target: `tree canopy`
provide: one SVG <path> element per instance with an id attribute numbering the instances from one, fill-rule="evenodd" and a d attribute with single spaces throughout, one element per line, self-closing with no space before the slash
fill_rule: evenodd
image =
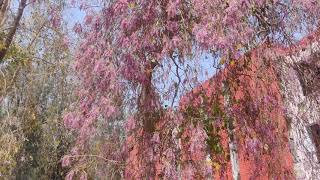
<path id="1" fill-rule="evenodd" d="M 265 104 L 256 99 L 255 95 L 247 92 L 242 100 L 236 98 L 231 95 L 246 84 L 240 80 L 243 76 L 239 74 L 229 74 L 228 70 L 240 73 L 245 72 L 254 77 L 260 73 L 275 78 L 275 73 L 272 68 L 263 66 L 261 71 L 248 69 L 246 58 L 261 63 L 253 52 L 270 52 L 277 54 L 270 46 L 290 48 L 298 45 L 301 38 L 319 29 L 320 5 L 319 0 L 108 0 L 85 1 L 81 0 L 38 1 L 34 0 L 0 0 L 0 105 L 0 113 L 1 127 L 0 140 L 5 146 L 0 145 L 0 162 L 0 176 L 22 178 L 72 178 L 89 179 L 95 177 L 117 179 L 153 179 L 157 178 L 172 179 L 197 179 L 212 178 L 212 167 L 220 168 L 226 163 L 220 137 L 215 129 L 223 129 L 229 136 L 233 136 L 234 125 L 249 127 L 240 133 L 253 134 L 264 144 L 275 147 L 285 142 L 273 141 L 270 134 L 276 127 L 271 123 L 262 123 L 257 127 L 251 129 L 248 117 L 263 116 L 266 109 L 281 109 L 270 94 Z M 214 85 L 204 84 L 204 88 L 213 90 L 199 90 L 201 82 L 199 76 L 206 73 L 202 66 L 206 66 L 217 79 Z M 84 12 L 84 19 L 71 26 L 66 19 L 67 13 L 70 9 L 76 9 L 77 16 Z M 272 92 L 272 83 L 258 80 L 261 92 Z M 257 152 L 256 145 L 258 141 L 251 141 L 250 151 Z M 283 174 L 275 170 L 275 176 L 281 178 Z M 231 79 L 224 78 L 222 74 L 228 74 Z M 247 112 L 244 106 L 253 111 Z M 243 107 L 239 106 L 240 100 Z"/>

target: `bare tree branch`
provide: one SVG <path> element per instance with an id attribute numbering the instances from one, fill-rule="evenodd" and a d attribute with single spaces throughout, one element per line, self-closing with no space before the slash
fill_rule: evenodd
<path id="1" fill-rule="evenodd" d="M 178 83 L 175 83 L 175 91 L 173 99 L 171 105 L 171 107 L 173 107 L 175 100 L 178 94 L 180 83 L 181 85 L 181 78 L 179 73 L 179 69 L 181 69 L 175 60 L 175 57 L 171 56 L 171 58 L 176 67 L 176 76 L 178 79 Z"/>
<path id="2" fill-rule="evenodd" d="M 9 7 L 10 3 L 11 0 L 0 0 L 0 27 L 2 27 L 5 21 L 6 13 Z"/>
<path id="3" fill-rule="evenodd" d="M 14 36 L 18 27 L 23 14 L 24 10 L 26 6 L 26 1 L 28 0 L 21 0 L 19 6 L 18 10 L 17 15 L 14 20 L 12 28 L 9 31 L 7 35 L 5 40 L 4 41 L 4 45 L 0 50 L 0 63 L 2 63 L 5 56 L 12 42 Z"/>

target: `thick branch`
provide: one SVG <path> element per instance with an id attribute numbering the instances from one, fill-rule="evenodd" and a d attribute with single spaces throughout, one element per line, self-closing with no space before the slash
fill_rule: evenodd
<path id="1" fill-rule="evenodd" d="M 24 10 L 26 6 L 26 1 L 28 0 L 21 0 L 20 2 L 18 11 L 13 23 L 13 25 L 10 29 L 7 35 L 5 41 L 4 39 L 4 44 L 3 48 L 0 49 L 0 63 L 2 63 L 5 56 L 7 52 L 7 51 L 11 44 L 14 36 L 18 27 L 23 14 Z"/>
<path id="2" fill-rule="evenodd" d="M 144 130 L 149 133 L 153 132 L 155 127 L 155 122 L 159 117 L 158 118 L 159 114 L 158 115 L 159 110 L 158 108 L 160 107 L 154 87 L 152 83 L 152 79 L 153 71 L 157 64 L 156 62 L 150 62 L 145 68 L 145 81 L 140 85 L 142 85 L 141 92 L 138 99 L 138 106 L 140 118 L 141 118 L 143 122 Z"/>
<path id="3" fill-rule="evenodd" d="M 10 0 L 0 0 L 0 27 L 4 24 L 5 18 L 8 8 L 10 4 Z"/>

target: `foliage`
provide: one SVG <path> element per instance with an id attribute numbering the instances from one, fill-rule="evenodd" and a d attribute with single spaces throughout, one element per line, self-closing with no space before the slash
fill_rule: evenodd
<path id="1" fill-rule="evenodd" d="M 289 155 L 283 155 L 283 152 L 289 152 L 288 146 L 286 145 L 288 136 L 284 133 L 287 128 L 285 121 L 281 115 L 283 115 L 278 82 L 272 63 L 267 60 L 261 48 L 245 56 L 234 65 L 230 66 L 210 80 L 206 82 L 182 100 L 183 104 L 182 108 L 191 116 L 198 119 L 204 123 L 208 136 L 207 140 L 208 152 L 211 156 L 211 160 L 214 164 L 216 172 L 221 172 L 220 174 L 225 175 L 230 157 L 228 145 L 226 145 L 226 136 L 234 139 L 238 146 L 238 151 L 239 156 L 248 157 L 247 161 L 250 161 L 255 165 L 251 168 L 257 168 L 252 173 L 253 177 L 257 178 L 261 176 L 278 177 L 290 177 L 292 173 L 286 164 L 280 163 L 286 159 L 290 161 Z M 225 88 L 225 83 L 229 84 L 229 89 Z M 230 96 L 230 100 L 226 100 L 226 96 Z M 269 156 L 278 158 L 268 159 Z M 272 166 L 271 164 L 277 164 L 277 167 Z M 260 59 L 255 59 L 258 54 Z"/>
<path id="2" fill-rule="evenodd" d="M 188 66 L 188 62 L 196 62 L 200 54 L 207 54 L 220 58 L 223 65 L 230 63 L 231 67 L 245 53 L 264 43 L 280 43 L 286 46 L 295 41 L 297 33 L 306 33 L 315 28 L 319 18 L 319 2 L 312 0 L 283 1 L 253 0 L 236 1 L 186 0 L 168 0 L 164 1 L 144 0 L 135 1 L 129 0 L 120 0 L 105 2 L 98 12 L 91 9 L 89 3 L 79 1 L 87 13 L 83 24 L 77 24 L 74 29 L 83 39 L 76 58 L 76 68 L 82 84 L 78 90 L 79 100 L 78 108 L 65 116 L 65 126 L 78 131 L 78 138 L 72 155 L 84 155 L 90 143 L 90 137 L 96 130 L 96 122 L 100 117 L 108 122 L 118 116 L 125 106 L 129 109 L 133 109 L 132 119 L 127 120 L 128 124 L 135 125 L 132 141 L 137 143 L 137 148 L 134 155 L 140 157 L 147 152 L 156 152 L 156 146 L 152 141 L 150 137 L 157 135 L 156 129 L 158 121 L 165 117 L 163 102 L 175 99 L 189 85 L 197 79 L 192 76 L 198 73 L 197 68 Z M 183 144 L 181 157 L 176 154 L 175 164 L 183 164 L 181 158 L 191 152 L 194 156 L 188 157 L 185 161 L 192 160 L 206 159 L 204 151 L 206 142 L 211 144 L 215 141 L 212 136 L 207 142 L 208 133 L 204 129 L 211 130 L 207 122 L 191 122 L 186 119 L 182 122 L 183 131 L 181 136 Z M 138 159 L 128 159 L 127 168 L 134 169 L 138 167 L 137 178 L 147 178 L 156 176 L 154 156 L 146 156 L 141 163 Z M 239 99 L 248 105 L 243 108 L 253 120 L 261 116 L 266 109 L 255 109 L 257 105 L 254 100 Z M 185 163 L 182 168 L 187 171 L 182 174 L 190 177 L 205 177 L 204 168 L 197 168 L 197 163 Z M 232 115 L 239 125 L 246 127 L 249 122 L 244 119 L 245 115 L 239 117 L 240 108 L 229 108 L 226 113 Z M 216 128 L 223 126 L 230 126 L 230 120 L 221 116 L 223 120 L 218 121 Z M 268 133 L 263 131 L 266 127 L 271 128 L 266 121 L 254 127 L 261 129 L 261 135 Z M 167 74 L 173 70 L 176 77 L 175 82 L 169 82 Z M 192 103 L 201 104 L 203 97 L 197 99 Z M 236 84 L 238 78 L 233 78 L 229 83 Z M 160 85 L 169 86 L 169 89 L 162 89 Z M 255 130 L 251 127 L 241 133 Z M 175 91 L 168 96 L 164 95 L 169 91 Z M 237 107 L 238 103 L 232 103 L 232 107 Z M 162 129 L 164 133 L 170 129 Z M 142 168 L 145 173 L 141 175 Z M 252 94 L 247 94 L 250 99 Z M 126 134 L 128 139 L 131 134 Z M 204 171 L 197 173 L 199 169 Z"/>
<path id="3" fill-rule="evenodd" d="M 279 161 L 283 160 L 281 148 L 286 151 L 285 138 L 278 130 L 287 128 L 282 123 L 281 117 L 274 117 L 273 114 L 282 114 L 281 98 L 273 65 L 268 64 L 268 56 L 263 53 L 272 44 L 288 47 L 297 41 L 300 36 L 307 34 L 316 29 L 320 19 L 320 3 L 316 0 L 117 0 L 108 1 L 58 0 L 30 1 L 20 0 L 17 16 L 13 11 L 15 4 L 4 4 L 0 0 L 0 55 L 0 121 L 0 176 L 7 178 L 51 179 L 74 178 L 85 179 L 110 177 L 112 179 L 130 178 L 141 179 L 197 179 L 214 178 L 216 171 L 224 174 L 227 170 L 229 160 L 228 143 L 223 141 L 228 137 L 234 140 L 244 152 L 249 154 L 257 169 L 265 171 L 273 178 L 290 178 L 290 171 Z M 78 37 L 68 34 L 68 27 L 64 19 L 64 11 L 69 4 L 79 7 L 86 15 L 82 23 L 77 23 L 73 29 Z M 205 55 L 207 65 L 214 66 L 216 73 L 214 83 L 209 80 L 199 87 L 198 75 L 204 72 L 198 65 Z M 268 167 L 263 169 L 261 162 L 268 160 Z M 252 178 L 259 178 L 258 173 Z M 73 64 L 75 72 L 70 69 Z M 191 93 L 185 93 L 193 89 Z"/>
<path id="4" fill-rule="evenodd" d="M 7 50 L 4 58 L 0 63 L 0 107 L 1 133 L 0 138 L 2 143 L 0 156 L 1 160 L 0 177 L 7 179 L 60 179 L 64 178 L 66 170 L 62 169 L 61 162 L 62 157 L 69 148 L 69 143 L 72 139 L 72 135 L 66 131 L 62 123 L 61 124 L 63 110 L 68 107 L 71 101 L 74 101 L 72 89 L 75 85 L 69 77 L 72 76 L 69 65 L 70 55 L 67 46 L 64 46 L 64 32 L 62 28 L 55 27 L 51 24 L 50 19 L 51 14 L 47 9 L 57 7 L 58 1 L 44 1 L 38 2 L 28 3 L 24 13 L 30 15 L 22 18 L 15 34 L 12 42 Z M 7 29 L 11 28 L 11 22 L 16 17 L 7 12 L 7 19 L 1 27 L 1 33 L 3 37 L 8 35 Z M 9 7 L 9 11 L 13 9 L 14 3 Z"/>

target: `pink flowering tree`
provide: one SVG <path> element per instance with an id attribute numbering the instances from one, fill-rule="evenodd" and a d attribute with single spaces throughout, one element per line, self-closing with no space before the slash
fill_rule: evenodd
<path id="1" fill-rule="evenodd" d="M 121 177 L 154 178 L 178 179 L 178 177 L 193 178 L 203 178 L 211 176 L 210 171 L 205 163 L 198 163 L 205 160 L 208 153 L 204 121 L 200 120 L 189 120 L 174 107 L 175 101 L 192 84 L 197 82 L 197 74 L 201 73 L 201 69 L 190 65 L 199 63 L 202 55 L 212 56 L 213 61 L 219 60 L 221 65 L 233 64 L 241 55 L 264 43 L 276 43 L 286 46 L 294 42 L 302 35 L 314 30 L 318 25 L 320 3 L 316 0 L 230 0 L 226 1 L 214 0 L 116 0 L 102 3 L 101 7 L 91 6 L 87 2 L 79 1 L 80 6 L 87 14 L 82 24 L 77 24 L 74 29 L 78 33 L 82 40 L 77 52 L 75 69 L 77 70 L 80 83 L 78 94 L 79 100 L 65 116 L 64 124 L 78 135 L 73 149 L 63 160 L 65 166 L 72 166 L 68 178 L 79 176 L 83 179 L 87 178 L 86 170 L 82 165 L 88 163 L 93 158 L 99 158 L 107 164 L 115 164 L 118 168 Z M 102 147 L 100 154 L 90 154 L 88 150 L 92 141 L 92 137 L 96 135 L 98 126 L 101 121 L 112 127 L 119 126 L 126 129 L 123 137 L 115 141 L 110 138 L 105 140 L 112 142 Z M 121 147 L 110 154 L 102 154 L 115 147 Z M 110 128 L 108 133 L 115 135 L 112 131 L 117 128 Z M 168 102 L 174 102 L 168 107 L 163 106 Z M 175 76 L 174 81 L 170 80 L 171 76 Z M 217 62 L 207 62 L 213 65 Z"/>

